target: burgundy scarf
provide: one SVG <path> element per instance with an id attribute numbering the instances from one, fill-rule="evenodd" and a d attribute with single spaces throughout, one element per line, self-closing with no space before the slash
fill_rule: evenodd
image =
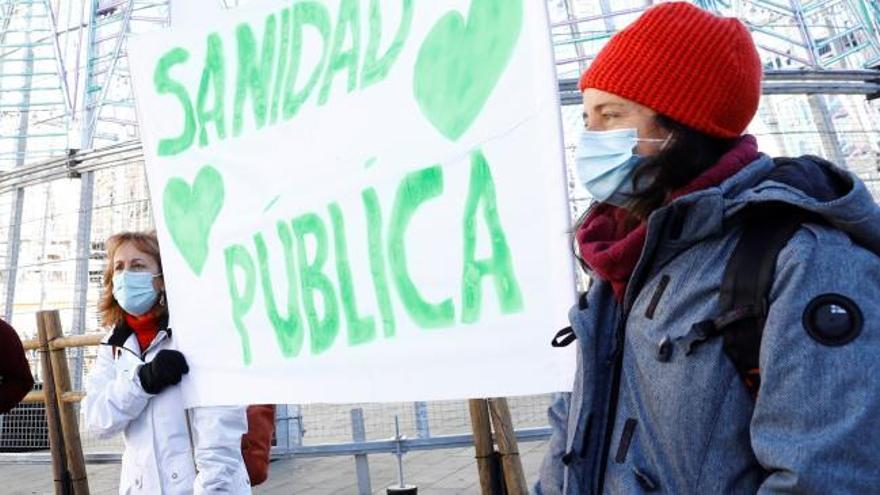
<path id="1" fill-rule="evenodd" d="M 622 302 L 628 282 L 642 252 L 646 240 L 647 226 L 644 222 L 628 230 L 625 226 L 628 215 L 626 210 L 609 204 L 598 204 L 589 214 L 577 231 L 576 236 L 581 256 L 597 277 L 611 283 L 616 299 Z M 704 172 L 687 185 L 672 194 L 670 201 L 690 193 L 718 185 L 738 172 L 758 157 L 757 141 L 752 135 L 746 135 L 712 167 Z"/>

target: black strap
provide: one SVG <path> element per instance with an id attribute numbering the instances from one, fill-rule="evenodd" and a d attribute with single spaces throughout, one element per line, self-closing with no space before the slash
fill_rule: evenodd
<path id="1" fill-rule="evenodd" d="M 576 340 L 577 337 L 573 330 L 572 326 L 569 326 L 557 332 L 551 342 L 551 346 L 555 348 L 566 347 Z"/>
<path id="2" fill-rule="evenodd" d="M 756 397 L 760 384 L 759 355 L 764 323 L 767 315 L 769 291 L 773 281 L 778 254 L 804 222 L 808 219 L 808 213 L 796 207 L 780 203 L 767 203 L 752 207 L 742 214 L 743 232 L 725 269 L 720 292 L 721 316 L 711 321 L 711 333 L 723 333 L 725 352 L 734 365 L 753 397 Z"/>

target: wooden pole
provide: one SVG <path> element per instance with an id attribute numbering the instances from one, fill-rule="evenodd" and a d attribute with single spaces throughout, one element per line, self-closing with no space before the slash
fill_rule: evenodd
<path id="1" fill-rule="evenodd" d="M 507 493 L 511 495 L 528 495 L 529 491 L 527 486 L 518 450 L 518 443 L 508 404 L 506 398 L 494 398 L 488 400 L 493 425 L 503 468 L 505 484 L 507 489 Z"/>
<path id="2" fill-rule="evenodd" d="M 45 328 L 41 325 L 38 315 L 38 336 L 40 345 L 38 349 L 42 374 L 43 388 L 42 392 L 45 400 L 45 409 L 46 415 L 55 490 L 56 495 L 68 493 L 69 489 L 64 446 L 61 431 L 58 408 L 56 398 L 53 371 L 48 349 L 48 340 Z"/>
<path id="3" fill-rule="evenodd" d="M 495 464 L 496 460 L 491 430 L 488 402 L 486 399 L 469 399 L 469 407 L 480 485 L 482 495 L 500 495 L 499 483 L 496 477 L 497 470 Z"/>
<path id="4" fill-rule="evenodd" d="M 101 333 L 92 333 L 90 334 L 76 335 L 65 337 L 60 337 L 50 343 L 51 350 L 70 348 L 96 346 L 100 345 L 105 335 Z"/>
<path id="5" fill-rule="evenodd" d="M 63 401 L 61 397 L 71 392 L 71 380 L 65 351 L 60 348 L 53 348 L 52 343 L 62 337 L 62 330 L 58 310 L 37 312 L 38 330 L 44 335 L 51 349 L 49 353 L 55 382 L 55 395 L 58 406 L 67 461 L 75 495 L 89 495 L 89 489 L 76 412 L 74 405 L 70 402 Z"/>

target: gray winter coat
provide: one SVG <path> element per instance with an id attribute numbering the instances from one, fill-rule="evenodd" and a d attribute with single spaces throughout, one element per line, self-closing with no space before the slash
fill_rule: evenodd
<path id="1" fill-rule="evenodd" d="M 553 434 L 536 489 L 537 494 L 639 493 L 652 491 L 677 494 L 832 493 L 880 493 L 880 210 L 860 179 L 819 159 L 803 160 L 780 182 L 772 159 L 764 155 L 719 186 L 692 193 L 655 212 L 649 219 L 645 250 L 633 273 L 623 304 L 616 303 L 609 284 L 598 280 L 569 314 L 577 340 L 577 372 L 573 392 L 558 400 L 549 411 Z M 792 204 L 821 216 L 825 222 L 805 223 L 779 254 L 760 351 L 761 388 L 757 400 L 752 399 L 722 347 L 722 338 L 709 339 L 687 356 L 682 347 L 694 323 L 719 316 L 719 290 L 723 272 L 740 234 L 734 216 L 746 206 L 770 201 Z M 810 302 L 824 293 L 845 296 L 858 307 L 862 317 L 858 335 L 847 344 L 825 345 L 807 331 L 803 315 Z M 667 338 L 671 355 L 661 358 L 660 345 Z"/>

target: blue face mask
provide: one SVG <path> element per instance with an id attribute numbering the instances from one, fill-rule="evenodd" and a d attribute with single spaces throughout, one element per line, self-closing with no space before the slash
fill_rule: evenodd
<path id="1" fill-rule="evenodd" d="M 576 170 L 580 181 L 596 201 L 622 206 L 633 196 L 643 190 L 650 184 L 650 180 L 644 180 L 638 185 L 633 184 L 634 174 L 645 158 L 633 153 L 639 141 L 652 142 L 662 142 L 664 148 L 669 139 L 640 139 L 636 129 L 621 129 L 608 131 L 583 131 L 576 152 Z"/>
<path id="2" fill-rule="evenodd" d="M 154 306 L 157 301 L 159 296 L 153 284 L 153 279 L 161 276 L 161 274 L 154 275 L 146 272 L 132 272 L 127 270 L 117 274 L 113 278 L 113 294 L 116 300 L 125 312 L 134 316 L 141 316 L 149 311 Z"/>

